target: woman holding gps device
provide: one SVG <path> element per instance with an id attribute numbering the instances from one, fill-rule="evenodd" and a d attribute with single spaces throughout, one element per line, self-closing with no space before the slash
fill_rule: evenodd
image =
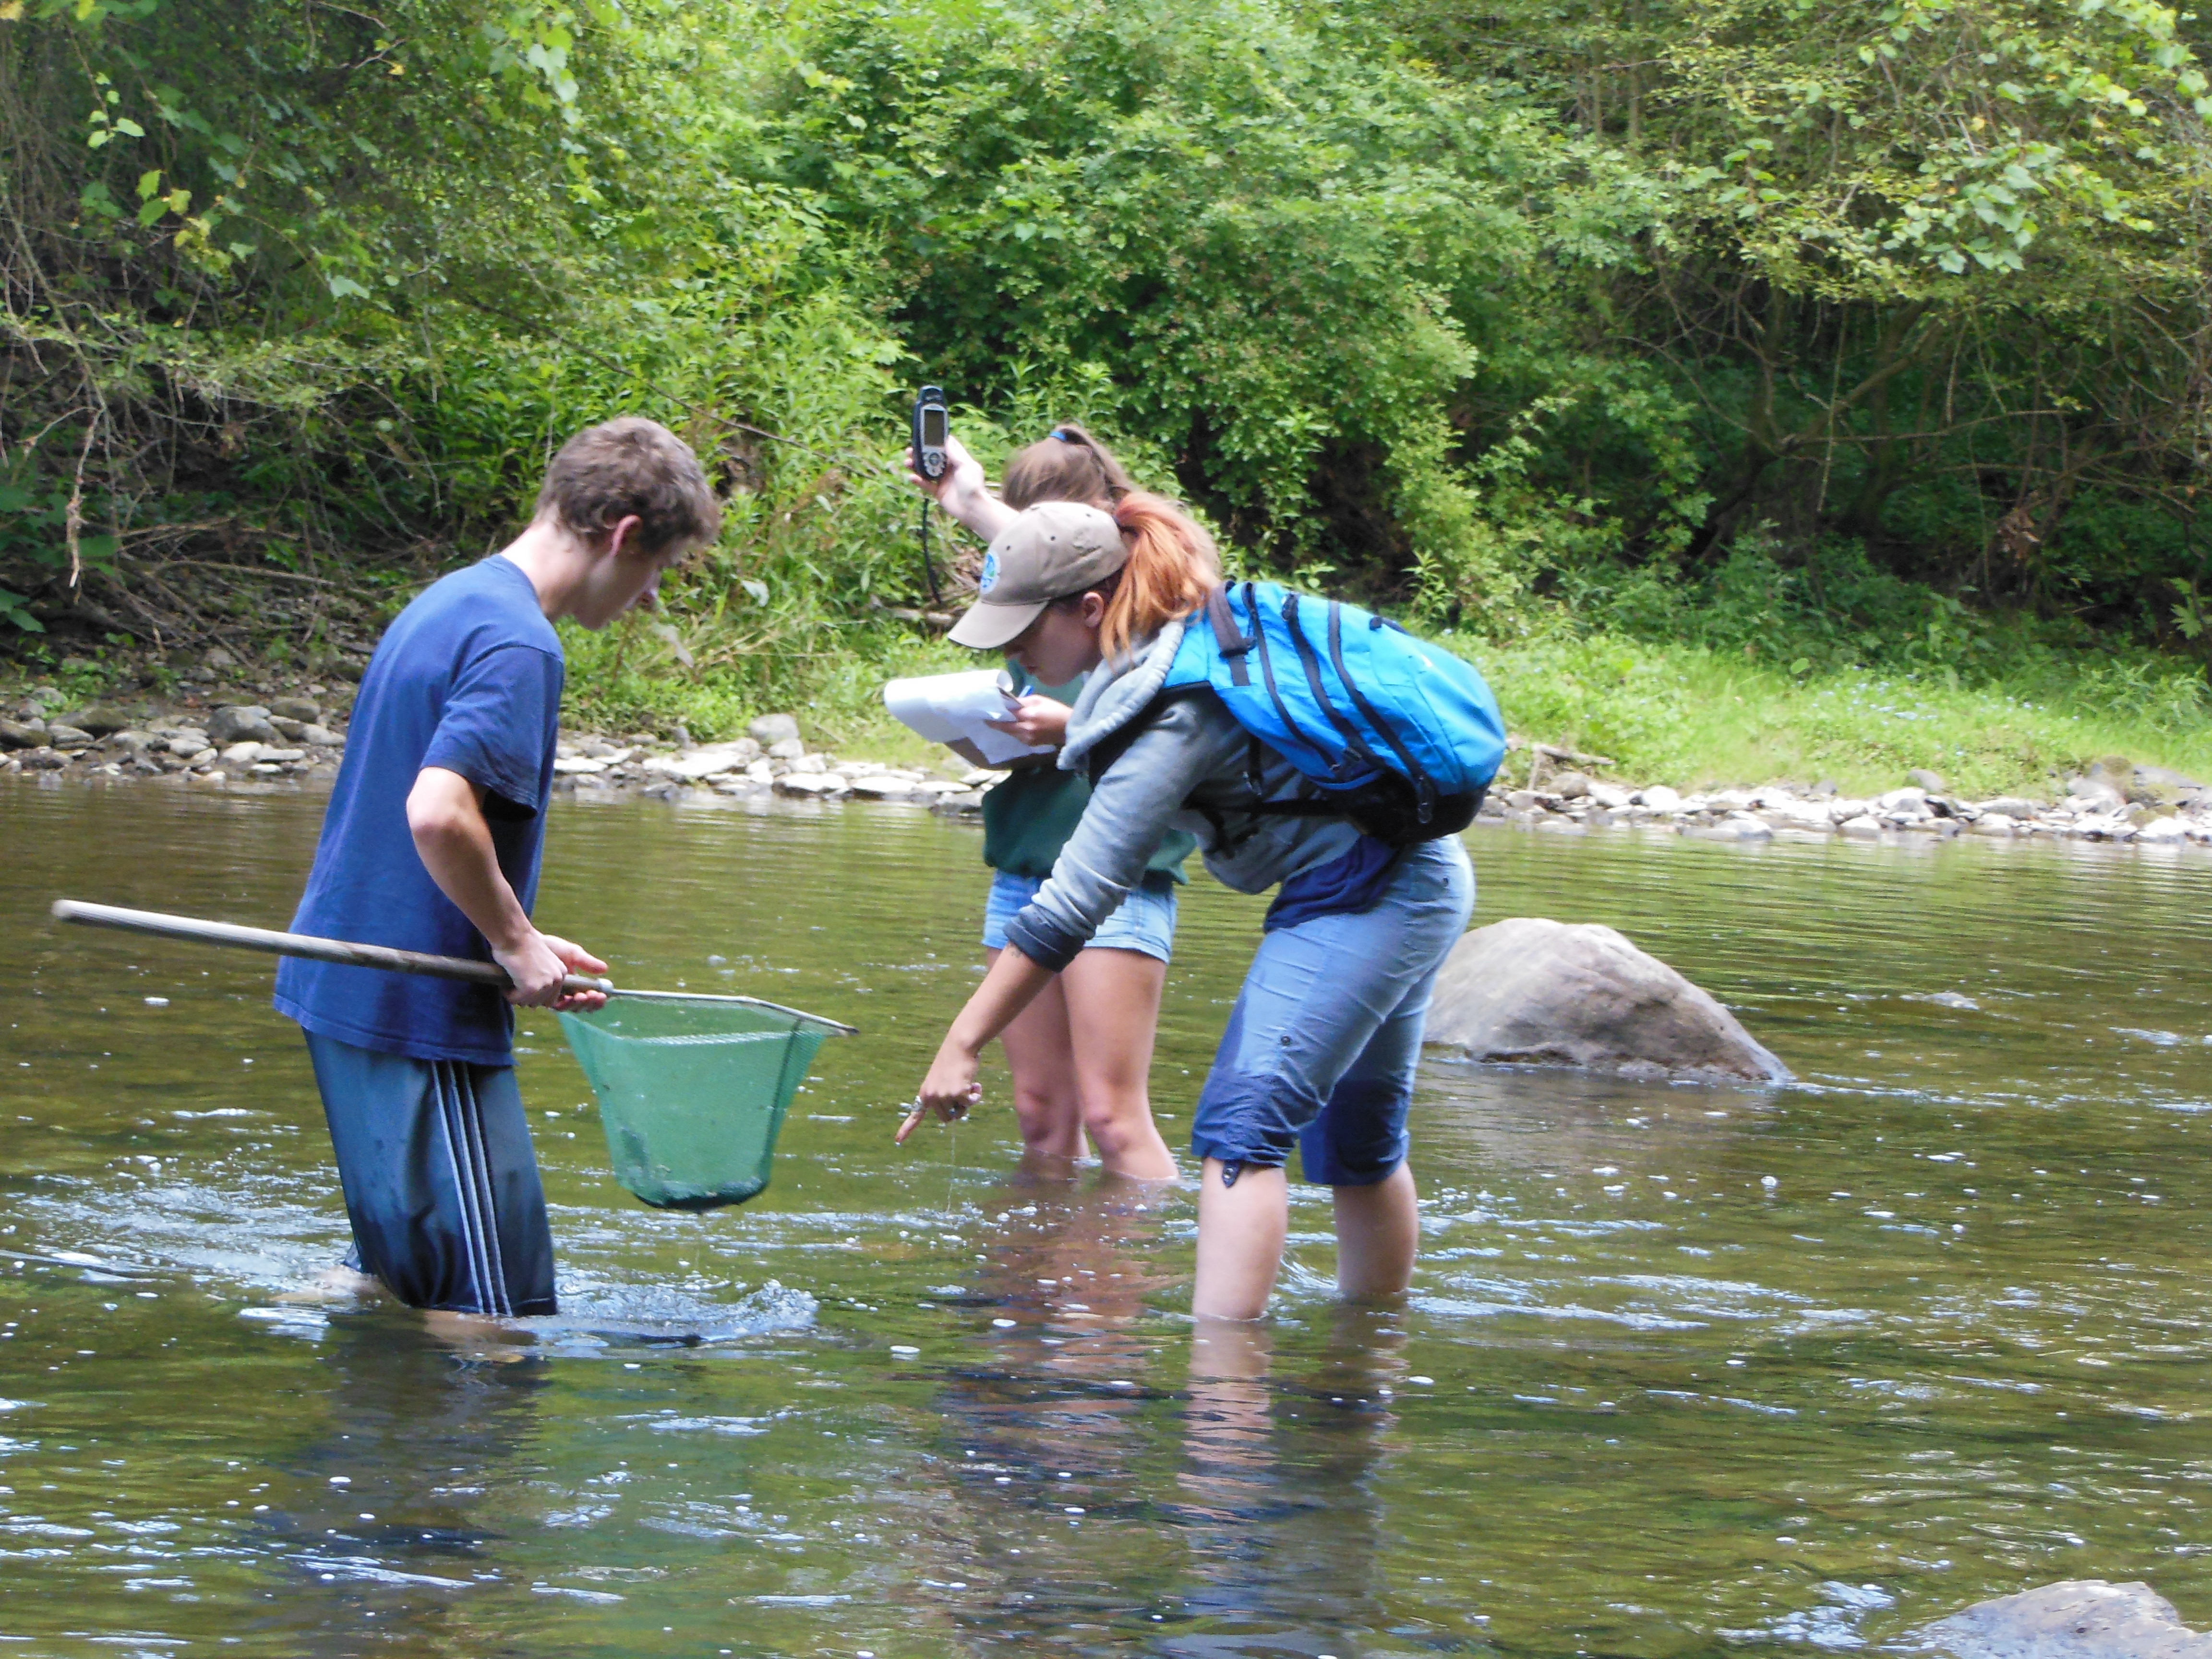
<path id="1" fill-rule="evenodd" d="M 1105 1170 L 1129 1179 L 1174 1179 L 1176 1165 L 1152 1120 L 1147 1085 L 1160 1003 L 1177 916 L 1176 890 L 1194 838 L 1171 831 L 1160 838 L 1128 894 L 1052 985 L 998 1034 L 1012 1078 L 1014 1106 L 1026 1154 L 1056 1160 L 1079 1158 L 1087 1135 Z M 1010 659 L 1014 687 L 1003 728 L 1030 744 L 1052 744 L 1056 752 L 1021 761 L 984 799 L 985 862 L 994 872 L 982 941 L 994 964 L 1005 949 L 1006 925 L 1034 898 L 1082 815 L 1091 791 L 1085 778 L 1055 765 L 1069 708 L 1084 686 L 1079 672 L 1064 684 L 1043 684 Z M 988 492 L 981 467 L 947 430 L 927 434 L 942 441 L 942 456 L 909 457 L 916 483 L 963 523 L 970 512 L 1011 512 L 1047 502 L 1077 503 L 1103 512 L 1136 486 L 1119 461 L 1080 427 L 1069 422 L 1010 458 L 998 500 Z M 923 462 L 936 462 L 937 477 L 926 477 Z"/>
<path id="2" fill-rule="evenodd" d="M 1398 1294 L 1409 1285 L 1419 1230 L 1406 1126 L 1429 999 L 1437 970 L 1467 927 L 1474 877 L 1456 830 L 1480 800 L 1480 784 L 1449 769 L 1455 756 L 1472 757 L 1485 781 L 1503 740 L 1494 702 L 1471 669 L 1372 618 L 1308 597 L 1309 613 L 1328 617 L 1322 642 L 1362 718 L 1376 717 L 1359 751 L 1371 761 L 1383 745 L 1407 757 L 1417 783 L 1373 772 L 1335 794 L 1255 730 L 1262 679 L 1278 706 L 1328 684 L 1307 624 L 1295 660 L 1279 616 L 1262 621 L 1262 603 L 1278 603 L 1294 621 L 1301 596 L 1223 590 L 1210 538 L 1171 501 L 1133 491 L 1107 510 L 1051 503 L 1018 512 L 977 493 L 945 504 L 990 544 L 975 602 L 951 633 L 957 642 L 999 649 L 1040 683 L 1089 678 L 1066 719 L 1061 765 L 1087 771 L 1091 794 L 1050 876 L 1005 929 L 1006 945 L 944 1038 L 901 1138 L 927 1112 L 957 1119 L 975 1097 L 979 1051 L 1047 993 L 1141 877 L 1149 853 L 1171 829 L 1196 832 L 1211 874 L 1242 893 L 1280 889 L 1196 1109 L 1192 1148 L 1204 1160 L 1193 1313 L 1203 1319 L 1255 1320 L 1266 1310 L 1288 1232 L 1288 1153 L 1298 1149 L 1305 1180 L 1334 1188 L 1340 1292 L 1354 1300 Z M 1385 660 L 1423 678 L 1419 702 L 1346 666 Z M 1417 757 L 1436 729 L 1418 725 L 1440 708 L 1465 720 Z M 1357 733 L 1352 713 L 1338 707 L 1337 728 Z"/>

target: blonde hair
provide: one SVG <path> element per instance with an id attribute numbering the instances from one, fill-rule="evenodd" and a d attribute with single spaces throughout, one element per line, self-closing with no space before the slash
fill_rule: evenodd
<path id="1" fill-rule="evenodd" d="M 1133 490 L 1122 495 L 1110 509 L 1129 551 L 1127 563 L 1112 579 L 1092 588 L 1106 599 L 1100 630 L 1100 649 L 1110 661 L 1126 658 L 1133 644 L 1153 636 L 1168 621 L 1193 613 L 1222 579 L 1218 554 L 1210 534 L 1176 503 L 1150 492 Z"/>

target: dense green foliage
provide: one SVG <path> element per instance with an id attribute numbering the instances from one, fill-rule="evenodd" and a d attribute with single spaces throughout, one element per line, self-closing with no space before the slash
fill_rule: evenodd
<path id="1" fill-rule="evenodd" d="M 653 621 L 580 648 L 577 685 L 602 716 L 720 726 L 772 698 L 856 708 L 872 677 L 925 648 L 882 609 L 923 603 L 912 499 L 896 472 L 907 387 L 940 380 L 987 454 L 1076 416 L 1122 443 L 1143 475 L 1202 507 L 1244 563 L 1331 584 L 1522 653 L 1682 650 L 1790 683 L 1865 670 L 1966 688 L 2023 676 L 2187 733 L 2212 717 L 2201 673 L 2212 557 L 2194 522 L 2212 392 L 2206 85 L 2195 20 L 2142 0 L 1150 0 L 1032 9 L 988 0 L 811 0 L 258 7 L 216 0 L 9 0 L 0 6 L 0 650 L 172 649 L 221 639 L 313 661 L 358 653 L 374 604 L 507 534 L 550 447 L 578 424 L 625 410 L 654 413 L 692 438 L 731 499 L 728 533 Z M 1582 718 L 1533 678 L 1508 708 L 1518 725 Z"/>

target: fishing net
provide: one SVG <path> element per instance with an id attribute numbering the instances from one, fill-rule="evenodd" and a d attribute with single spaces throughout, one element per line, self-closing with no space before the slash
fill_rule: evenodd
<path id="1" fill-rule="evenodd" d="M 776 1141 L 790 1102 L 829 1030 L 805 1016 L 763 1006 L 700 1000 L 633 1001 L 617 999 L 599 1010 L 558 1016 L 574 1054 L 596 1093 L 616 1175 L 642 1201 L 659 1207 L 701 1210 L 745 1201 L 766 1188 Z"/>

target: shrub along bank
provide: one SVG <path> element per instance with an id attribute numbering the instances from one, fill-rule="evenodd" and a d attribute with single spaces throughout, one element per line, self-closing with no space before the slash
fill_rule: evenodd
<path id="1" fill-rule="evenodd" d="M 650 412 L 686 433 L 729 500 L 726 532 L 658 616 L 574 644 L 575 716 L 594 726 L 727 734 L 750 712 L 799 706 L 835 736 L 867 732 L 881 678 L 949 657 L 890 611 L 932 605 L 896 459 L 908 389 L 939 380 L 981 453 L 1081 417 L 1218 527 L 1234 565 L 1349 593 L 1461 641 L 1499 684 L 1516 729 L 1686 783 L 1826 774 L 1869 787 L 1916 763 L 2018 787 L 2111 750 L 2203 771 L 2212 545 L 2197 537 L 2197 468 L 2212 358 L 2203 21 L 2157 5 L 2016 0 L 1869 7 L 1847 0 L 1498 0 L 1475 11 L 1413 0 L 1163 0 L 1033 9 L 956 0 L 518 0 L 240 8 L 209 0 L 7 0 L 0 32 L 0 653 L 25 680 L 181 674 L 219 646 L 283 677 L 336 678 L 421 582 L 499 544 L 562 434 L 618 411 Z"/>

